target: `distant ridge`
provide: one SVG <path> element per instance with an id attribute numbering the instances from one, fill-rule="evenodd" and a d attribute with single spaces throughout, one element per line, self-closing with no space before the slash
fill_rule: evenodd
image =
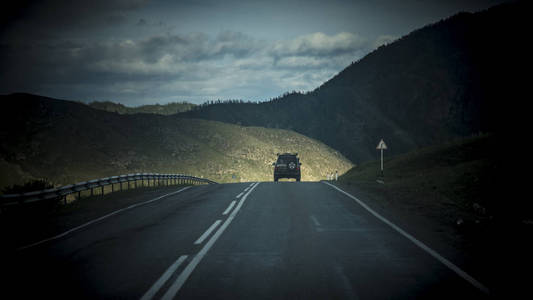
<path id="1" fill-rule="evenodd" d="M 110 112 L 115 112 L 121 114 L 127 114 L 146 113 L 166 115 L 170 115 L 182 112 L 188 111 L 195 107 L 195 104 L 184 102 L 173 102 L 161 105 L 159 104 L 147 105 L 143 105 L 135 107 L 129 107 L 119 103 L 115 103 L 110 101 L 95 101 L 88 104 L 93 108 L 103 110 Z"/>
<path id="2" fill-rule="evenodd" d="M 529 35 L 531 3 L 525 1 L 498 6 L 478 13 L 462 13 L 415 31 L 386 46 L 382 46 L 357 62 L 353 63 L 319 88 L 307 94 L 291 93 L 265 103 L 230 103 L 201 106 L 180 115 L 184 117 L 209 119 L 249 126 L 259 126 L 290 129 L 321 141 L 340 152 L 356 163 L 376 159 L 375 147 L 382 137 L 389 146 L 388 154 L 398 154 L 423 146 L 441 143 L 459 137 L 485 132 L 515 133 L 522 128 L 518 122 L 527 120 L 524 98 L 528 90 L 527 76 L 522 71 L 530 57 L 531 49 L 523 39 Z"/>

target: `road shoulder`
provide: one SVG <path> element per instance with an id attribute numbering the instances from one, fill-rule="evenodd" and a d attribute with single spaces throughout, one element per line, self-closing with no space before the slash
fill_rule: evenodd
<path id="1" fill-rule="evenodd" d="M 532 264 L 529 255 L 532 247 L 524 244 L 524 236 L 531 236 L 531 226 L 527 226 L 497 222 L 475 223 L 476 216 L 475 212 L 467 211 L 441 198 L 435 193 L 421 193 L 415 197 L 414 193 L 401 193 L 398 188 L 375 182 L 362 181 L 348 184 L 335 181 L 334 185 L 356 197 L 372 209 L 434 250 L 488 287 L 492 294 L 499 296 L 519 295 L 527 291 L 527 284 L 523 276 L 517 275 L 530 268 Z M 465 224 L 457 225 L 457 220 L 470 220 Z"/>

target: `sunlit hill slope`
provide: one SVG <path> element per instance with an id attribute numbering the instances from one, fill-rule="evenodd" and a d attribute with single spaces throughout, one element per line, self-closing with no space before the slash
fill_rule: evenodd
<path id="1" fill-rule="evenodd" d="M 302 180 L 316 180 L 324 178 L 329 171 L 343 173 L 353 165 L 339 153 L 317 141 L 291 131 L 232 125 L 218 122 L 152 114 L 140 114 L 124 115 L 94 109 L 84 104 L 25 94 L 14 94 L 1 97 L 2 109 L 0 115 L 0 134 L 2 142 L 0 149 L 0 187 L 23 182 L 33 178 L 46 178 L 56 184 L 67 184 L 96 178 L 135 172 L 184 173 L 205 177 L 220 182 L 263 180 L 272 180 L 272 164 L 278 152 L 298 152 L 302 162 Z"/>

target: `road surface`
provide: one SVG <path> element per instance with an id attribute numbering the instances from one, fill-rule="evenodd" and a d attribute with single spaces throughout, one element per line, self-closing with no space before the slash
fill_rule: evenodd
<path id="1" fill-rule="evenodd" d="M 12 290 L 21 298 L 36 296 L 58 298 L 193 299 L 398 299 L 426 298 L 433 299 L 482 298 L 486 296 L 482 286 L 478 286 L 458 270 L 438 259 L 438 254 L 420 245 L 366 209 L 352 197 L 323 182 L 265 182 L 195 186 L 155 199 L 146 198 L 143 202 L 32 246 L 16 251 L 8 269 L 4 268 L 6 292 Z"/>

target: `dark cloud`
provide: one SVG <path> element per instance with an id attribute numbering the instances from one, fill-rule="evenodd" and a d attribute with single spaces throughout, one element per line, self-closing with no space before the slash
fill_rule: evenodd
<path id="1" fill-rule="evenodd" d="M 58 40 L 36 43 L 24 42 L 12 43 L 2 48 L 1 68 L 10 76 L 1 76 L 0 93 L 28 90 L 35 92 L 48 93 L 53 90 L 76 90 L 81 93 L 88 92 L 91 98 L 108 93 L 118 98 L 149 93 L 161 95 L 163 89 L 185 96 L 190 96 L 193 90 L 199 95 L 203 92 L 205 97 L 220 97 L 230 89 L 239 87 L 250 93 L 254 92 L 250 87 L 269 81 L 271 86 L 292 90 L 310 90 L 322 83 L 336 72 L 363 55 L 371 44 L 366 39 L 352 33 L 341 33 L 334 35 L 315 33 L 288 40 L 270 42 L 259 40 L 240 32 L 224 31 L 212 37 L 204 33 L 172 34 L 156 35 L 137 40 L 100 41 Z"/>
<path id="2" fill-rule="evenodd" d="M 104 17 L 103 20 L 106 25 L 111 26 L 116 26 L 126 24 L 128 19 L 127 18 L 125 15 L 121 14 L 112 14 L 114 15 L 109 15 Z"/>
<path id="3" fill-rule="evenodd" d="M 212 55 L 232 55 L 233 57 L 240 58 L 249 56 L 254 53 L 260 50 L 265 44 L 260 41 L 255 40 L 249 36 L 239 32 L 228 31 L 224 31 L 217 36 L 213 44 L 214 47 L 211 50 Z"/>
<path id="4" fill-rule="evenodd" d="M 54 38 L 60 38 L 63 34 L 71 32 L 80 34 L 80 30 L 87 32 L 88 31 L 102 30 L 104 27 L 121 25 L 125 23 L 129 13 L 143 7 L 149 0 L 93 0 L 89 1 L 67 0 L 43 0 L 41 1 L 23 1 L 12 8 L 7 9 L 10 17 L 6 18 L 2 27 L 0 39 L 4 40 L 18 40 L 23 39 L 30 40 L 41 39 L 45 36 L 50 36 Z M 15 3 L 18 1 L 9 1 Z"/>
<path id="5" fill-rule="evenodd" d="M 147 22 L 144 18 L 142 18 L 135 24 L 138 26 L 147 26 L 148 23 Z"/>
<path id="6" fill-rule="evenodd" d="M 367 39 L 352 33 L 343 32 L 335 35 L 329 35 L 319 32 L 298 37 L 292 40 L 276 42 L 270 52 L 274 57 L 295 56 L 329 56 L 329 57 L 352 53 L 368 46 Z"/>

